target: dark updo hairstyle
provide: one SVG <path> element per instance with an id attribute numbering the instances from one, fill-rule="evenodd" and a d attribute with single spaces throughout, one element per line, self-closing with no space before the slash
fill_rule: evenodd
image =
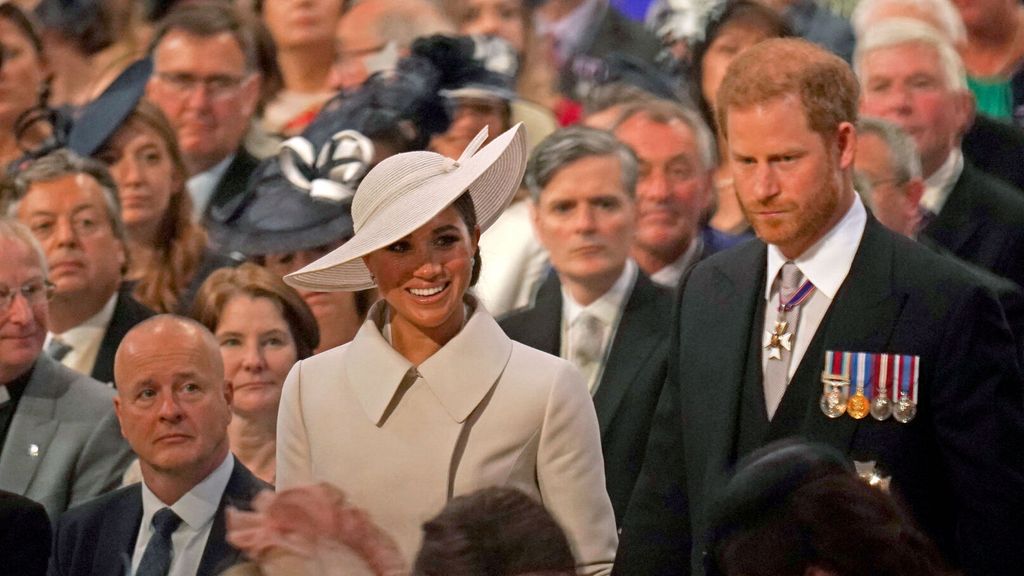
<path id="1" fill-rule="evenodd" d="M 575 562 L 567 540 L 562 530 L 544 507 L 520 491 L 510 488 L 492 487 L 452 499 L 438 515 L 423 525 L 424 538 L 413 569 L 413 576 L 511 576 L 525 574 L 559 576 L 575 575 Z"/>
<path id="2" fill-rule="evenodd" d="M 703 40 L 696 42 L 692 49 L 691 64 L 692 77 L 690 84 L 693 91 L 692 97 L 708 126 L 717 129 L 712 105 L 704 99 L 702 88 L 703 59 L 711 45 L 721 32 L 730 24 L 740 24 L 756 27 L 765 31 L 768 36 L 781 38 L 793 36 L 792 28 L 785 18 L 774 10 L 754 0 L 728 0 L 722 12 L 708 22 Z"/>
<path id="3" fill-rule="evenodd" d="M 467 191 L 457 198 L 452 205 L 458 213 L 466 225 L 468 231 L 472 234 L 474 229 L 478 226 L 478 221 L 472 197 Z M 475 286 L 479 278 L 482 264 L 480 249 L 478 245 L 474 254 L 470 280 L 470 286 Z"/>

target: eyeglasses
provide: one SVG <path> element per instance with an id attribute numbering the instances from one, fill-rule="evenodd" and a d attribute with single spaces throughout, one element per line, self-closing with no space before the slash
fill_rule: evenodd
<path id="1" fill-rule="evenodd" d="M 19 291 L 30 305 L 37 305 L 49 300 L 54 296 L 55 285 L 47 280 L 40 279 L 26 282 L 19 288 L 14 290 L 4 285 L 0 285 L 0 312 L 5 314 L 10 311 L 16 296 Z"/>
<path id="2" fill-rule="evenodd" d="M 206 77 L 199 77 L 186 73 L 158 72 L 154 74 L 167 88 L 181 96 L 187 96 L 193 94 L 201 85 L 205 90 L 206 94 L 213 99 L 224 99 L 235 95 L 247 77 L 217 75 Z"/>

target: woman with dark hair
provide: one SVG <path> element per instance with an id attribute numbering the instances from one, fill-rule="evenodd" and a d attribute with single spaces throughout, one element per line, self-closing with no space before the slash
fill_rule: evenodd
<path id="1" fill-rule="evenodd" d="M 420 539 L 420 524 L 453 497 L 491 486 L 513 486 L 537 499 L 565 529 L 581 575 L 610 573 L 617 539 L 613 514 L 604 483 L 598 426 L 590 395 L 578 372 L 568 362 L 511 341 L 469 291 L 482 265 L 478 249 L 479 234 L 493 224 L 517 191 L 526 166 L 526 143 L 520 124 L 482 147 L 487 132 L 481 132 L 457 160 L 431 152 L 411 152 L 387 158 L 366 175 L 353 199 L 354 236 L 332 253 L 285 278 L 291 285 L 310 290 L 359 290 L 376 287 L 381 296 L 352 342 L 297 363 L 288 377 L 282 397 L 278 441 L 278 487 L 283 489 L 324 480 L 335 485 L 394 537 L 406 561 L 413 557 Z"/>
<path id="2" fill-rule="evenodd" d="M 18 123 L 30 111 L 46 104 L 49 96 L 50 64 L 44 50 L 40 35 L 36 27 L 26 14 L 12 2 L 0 3 L 0 95 L 0 162 L 5 169 L 24 154 L 24 149 L 32 149 L 44 141 L 49 135 L 46 122 L 35 122 L 26 126 L 19 135 Z"/>
<path id="3" fill-rule="evenodd" d="M 752 46 L 766 39 L 791 36 L 792 32 L 786 21 L 774 10 L 753 0 L 730 0 L 719 12 L 713 13 L 708 23 L 702 40 L 693 45 L 691 59 L 693 97 L 708 126 L 717 129 L 714 113 L 715 107 L 715 97 L 729 64 L 741 53 Z M 716 208 L 709 223 L 711 227 L 728 234 L 741 234 L 750 229 L 736 198 L 728 162 L 721 162 L 715 173 L 714 181 L 717 199 Z M 718 135 L 719 158 L 727 158 L 724 139 Z"/>
<path id="4" fill-rule="evenodd" d="M 435 42 L 414 44 L 412 55 L 400 61 L 394 74 L 375 74 L 356 92 L 333 98 L 301 135 L 284 142 L 279 156 L 264 161 L 250 179 L 249 188 L 227 215 L 211 223 L 211 233 L 223 250 L 240 253 L 280 276 L 296 271 L 342 245 L 353 235 L 351 204 L 355 188 L 371 166 L 397 153 L 424 149 L 433 135 L 447 130 L 451 118 L 439 91 L 450 84 L 468 56 L 457 51 L 453 40 Z M 355 336 L 375 296 L 373 290 L 349 291 L 298 290 L 317 317 L 321 336 L 318 352 L 345 344 Z"/>
<path id="5" fill-rule="evenodd" d="M 867 465 L 855 473 L 844 457 L 829 446 L 790 440 L 770 444 L 752 453 L 738 464 L 733 477 L 720 491 L 710 513 L 706 573 L 710 576 L 941 576 L 947 573 L 935 547 L 917 528 L 886 492 L 888 480 Z"/>
<path id="6" fill-rule="evenodd" d="M 201 287 L 192 310 L 192 316 L 213 332 L 219 344 L 224 363 L 225 377 L 233 394 L 232 405 L 233 417 L 227 431 L 231 450 L 240 461 L 259 478 L 273 485 L 275 470 L 277 416 L 282 386 L 287 374 L 296 361 L 309 357 L 317 346 L 319 336 L 315 319 L 301 297 L 275 275 L 254 264 L 244 264 L 236 268 L 226 268 L 214 272 Z"/>
<path id="7" fill-rule="evenodd" d="M 423 541 L 412 572 L 413 576 L 476 576 L 484 574 L 498 576 L 536 575 L 557 576 L 574 576 L 575 562 L 564 533 L 545 508 L 517 489 L 492 487 L 452 499 L 442 511 L 423 525 Z"/>
<path id="8" fill-rule="evenodd" d="M 133 296 L 148 307 L 159 312 L 174 312 L 188 309 L 196 290 L 214 269 L 235 264 L 231 259 L 216 254 L 209 249 L 205 230 L 193 220 L 191 198 L 185 189 L 186 171 L 173 129 L 159 108 L 145 100 L 139 100 L 117 126 L 104 128 L 110 134 L 96 152 L 86 151 L 109 166 L 112 175 L 117 183 L 129 257 L 129 268 L 126 278 L 134 283 Z M 88 108 L 80 121 L 87 125 L 94 118 Z"/>
<path id="9" fill-rule="evenodd" d="M 557 70 L 549 56 L 550 50 L 548 43 L 535 36 L 533 22 L 534 2 L 527 0 L 443 0 L 442 6 L 461 34 L 499 37 L 506 41 L 517 54 L 519 61 L 516 88 L 520 96 L 549 110 L 554 110 L 562 99 L 556 88 L 558 80 Z"/>

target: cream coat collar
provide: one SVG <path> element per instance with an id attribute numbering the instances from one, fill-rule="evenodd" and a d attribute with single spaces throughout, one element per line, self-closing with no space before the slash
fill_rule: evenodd
<path id="1" fill-rule="evenodd" d="M 440 403 L 455 422 L 463 423 L 484 398 L 504 371 L 512 352 L 512 343 L 491 316 L 475 300 L 467 296 L 471 314 L 465 326 L 455 337 L 419 366 L 415 367 L 389 344 L 381 334 L 385 301 L 380 301 L 371 308 L 367 318 L 348 348 L 348 361 L 345 368 L 351 388 L 369 418 L 378 426 L 382 425 L 389 406 L 393 403 L 402 383 L 411 372 L 419 374 Z"/>

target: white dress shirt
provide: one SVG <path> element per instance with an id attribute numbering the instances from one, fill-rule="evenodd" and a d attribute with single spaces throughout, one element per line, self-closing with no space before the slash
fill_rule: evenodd
<path id="1" fill-rule="evenodd" d="M 171 537 L 173 551 L 168 576 L 194 576 L 199 567 L 223 493 L 230 479 L 234 465 L 234 457 L 229 452 L 223 462 L 207 477 L 170 506 L 164 503 L 142 482 L 143 515 L 132 558 L 131 573 L 136 573 L 146 548 L 153 533 L 152 518 L 162 508 L 169 507 L 183 520 Z"/>
<path id="2" fill-rule="evenodd" d="M 920 200 L 919 205 L 935 214 L 939 214 L 947 201 L 955 185 L 962 173 L 964 165 L 963 154 L 959 148 L 954 148 L 945 162 L 929 177 L 925 181 L 925 190 Z"/>
<path id="3" fill-rule="evenodd" d="M 115 310 L 119 293 L 115 292 L 97 313 L 80 324 L 60 334 L 48 333 L 43 349 L 56 337 L 72 348 L 61 360 L 62 365 L 84 374 L 91 374 L 95 364 L 99 349 Z"/>
<path id="4" fill-rule="evenodd" d="M 635 284 L 638 273 L 638 265 L 631 259 L 627 259 L 620 276 L 608 291 L 589 305 L 584 306 L 576 302 L 566 287 L 562 286 L 563 307 L 562 312 L 560 357 L 570 360 L 572 353 L 570 344 L 573 340 L 573 330 L 578 329 L 577 321 L 583 313 L 587 313 L 599 319 L 603 328 L 599 336 L 601 344 L 599 356 L 601 360 L 593 371 L 584 374 L 591 394 L 595 393 L 602 374 L 613 337 L 616 332 L 625 305 Z"/>
<path id="5" fill-rule="evenodd" d="M 795 335 L 787 379 L 791 379 L 835 296 L 848 275 L 863 234 L 867 218 L 866 211 L 859 197 L 855 193 L 853 203 L 841 220 L 823 237 L 794 261 L 806 279 L 814 283 L 815 291 L 800 305 L 800 316 Z M 778 315 L 778 288 L 774 281 L 787 259 L 776 246 L 769 244 L 767 250 L 767 270 L 764 296 L 766 300 L 761 360 L 763 372 L 767 365 L 768 355 L 764 348 L 770 340 L 769 330 L 774 324 Z"/>
<path id="6" fill-rule="evenodd" d="M 192 177 L 187 182 L 186 187 L 191 197 L 193 206 L 193 216 L 195 221 L 201 222 L 218 184 L 236 155 L 232 154 L 211 168 Z"/>

